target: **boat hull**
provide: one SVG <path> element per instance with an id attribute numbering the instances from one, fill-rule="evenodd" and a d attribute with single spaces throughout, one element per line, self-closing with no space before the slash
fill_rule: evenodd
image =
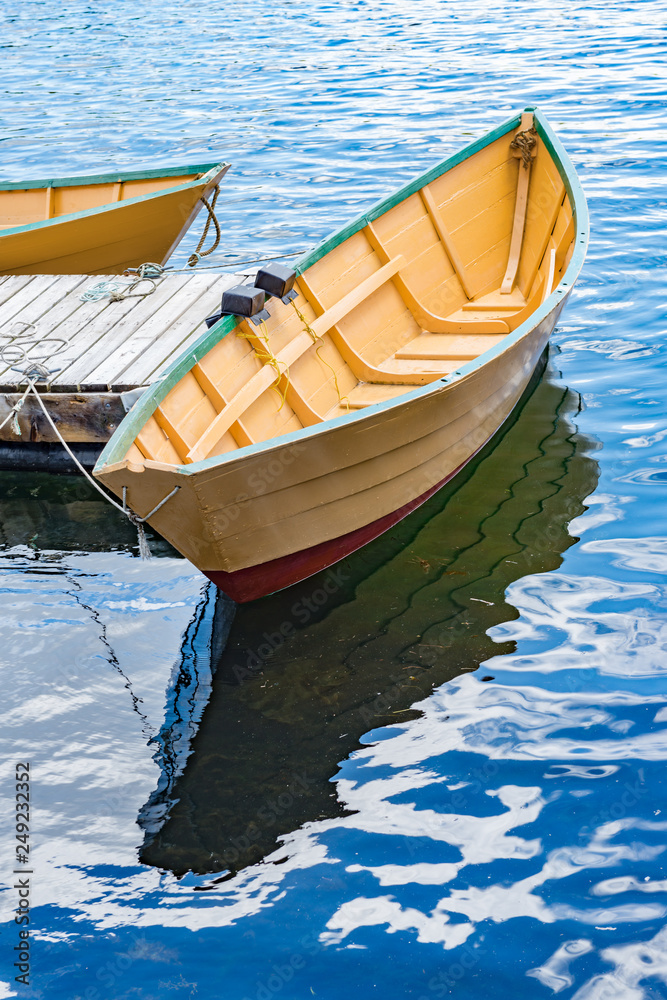
<path id="1" fill-rule="evenodd" d="M 180 467 L 180 471 L 153 462 L 150 476 L 129 476 L 126 468 L 106 471 L 103 481 L 120 496 L 125 485 L 129 506 L 151 509 L 178 486 L 178 491 L 150 519 L 150 524 L 234 600 L 242 603 L 260 597 L 304 579 L 332 564 L 390 528 L 454 478 L 503 426 L 525 393 L 565 302 L 563 298 L 539 324 L 465 377 L 420 388 L 395 403 L 290 436 L 244 460 L 206 468 Z"/>
<path id="2" fill-rule="evenodd" d="M 217 586 L 237 603 L 246 603 L 293 585 L 329 567 L 375 539 L 406 517 L 459 475 L 469 463 L 498 434 L 530 387 L 532 377 L 538 366 L 557 318 L 553 315 L 528 337 L 522 352 L 524 356 L 520 369 L 524 376 L 520 382 L 508 383 L 509 392 L 495 406 L 488 400 L 469 412 L 464 431 L 452 448 L 444 450 L 437 455 L 435 467 L 448 472 L 422 492 L 412 497 L 396 509 L 350 531 L 281 557 L 232 571 L 202 569 L 203 573 Z M 412 471 L 415 484 L 433 477 L 433 461 L 428 461 Z M 452 462 L 451 453 L 458 454 L 463 444 L 465 457 L 457 466 L 450 468 Z M 329 520 L 331 513 L 322 511 L 321 521 Z M 440 429 L 447 436 L 447 424 Z M 476 420 L 484 431 L 475 428 Z"/>
<path id="3" fill-rule="evenodd" d="M 203 570 L 204 575 L 220 589 L 237 603 L 246 603 L 296 584 L 330 567 L 377 538 L 415 510 L 454 478 L 468 464 L 467 462 L 420 496 L 409 502 L 398 510 L 364 526 L 339 537 L 284 557 L 233 572 Z"/>

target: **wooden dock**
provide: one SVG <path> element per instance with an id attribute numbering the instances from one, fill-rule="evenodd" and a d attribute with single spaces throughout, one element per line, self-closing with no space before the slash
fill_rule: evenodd
<path id="1" fill-rule="evenodd" d="M 87 275 L 28 275 L 0 277 L 0 349 L 11 345 L 10 363 L 0 359 L 0 424 L 23 394 L 27 382 L 20 372 L 11 370 L 17 347 L 25 343 L 24 330 L 35 343 L 27 351 L 29 359 L 39 361 L 51 374 L 37 387 L 64 439 L 80 447 L 90 465 L 143 388 L 157 379 L 164 370 L 206 330 L 205 318 L 219 309 L 223 290 L 245 279 L 236 273 L 165 273 L 149 295 L 150 283 L 139 284 L 132 295 L 117 302 L 107 298 L 85 302 L 81 296 L 100 282 L 100 277 Z M 10 420 L 0 431 L 0 465 L 26 464 L 26 456 L 51 453 L 57 440 L 36 399 L 29 395 L 18 414 L 19 435 Z"/>

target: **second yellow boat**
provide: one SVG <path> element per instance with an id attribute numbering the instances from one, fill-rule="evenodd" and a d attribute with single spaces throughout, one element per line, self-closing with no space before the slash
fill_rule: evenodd
<path id="1" fill-rule="evenodd" d="M 220 163 L 175 167 L 139 172 L 128 172 L 37 181 L 0 182 L 0 274 L 119 274 L 129 267 L 137 267 L 146 262 L 165 264 L 204 205 L 203 198 L 209 200 L 230 164 Z"/>

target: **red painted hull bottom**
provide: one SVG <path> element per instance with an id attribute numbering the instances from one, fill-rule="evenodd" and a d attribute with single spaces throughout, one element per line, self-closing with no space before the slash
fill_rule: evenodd
<path id="1" fill-rule="evenodd" d="M 375 539 L 420 506 L 460 472 L 467 462 L 460 466 L 430 489 L 394 512 L 351 532 L 311 547 L 265 563 L 232 572 L 202 570 L 205 576 L 237 603 L 245 603 L 286 588 L 311 576 L 329 567 Z"/>

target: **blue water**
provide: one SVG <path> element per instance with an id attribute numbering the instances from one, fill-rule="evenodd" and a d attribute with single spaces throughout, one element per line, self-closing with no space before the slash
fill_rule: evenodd
<path id="1" fill-rule="evenodd" d="M 379 197 L 530 103 L 543 108 L 572 157 L 589 200 L 592 236 L 586 265 L 555 333 L 549 368 L 528 412 L 464 484 L 331 580 L 240 612 L 215 603 L 194 569 L 167 551 L 145 564 L 133 556 L 129 537 L 82 484 L 0 474 L 3 709 L 3 914 L 0 937 L 0 995 L 71 1000 L 190 997 L 232 1000 L 337 1000 L 341 997 L 650 1000 L 667 997 L 667 811 L 663 779 L 667 749 L 667 619 L 665 299 L 666 57 L 664 4 L 647 0 L 596 4 L 373 0 L 237 4 L 45 2 L 7 0 L 0 10 L 0 174 L 8 180 L 217 159 L 233 161 L 220 198 L 224 240 L 217 264 L 307 248 Z M 15 982 L 14 765 L 32 763 L 30 985 Z M 275 638 L 285 621 L 300 626 L 287 643 Z M 198 229 L 179 251 L 181 261 L 198 240 Z M 251 652 L 262 668 L 242 676 Z"/>

